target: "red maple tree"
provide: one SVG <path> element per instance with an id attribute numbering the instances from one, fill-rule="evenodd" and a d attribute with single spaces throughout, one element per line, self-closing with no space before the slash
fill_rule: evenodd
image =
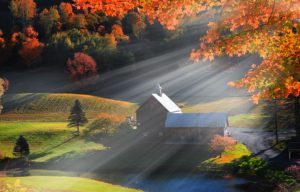
<path id="1" fill-rule="evenodd" d="M 74 54 L 74 58 L 69 58 L 67 62 L 67 69 L 70 75 L 70 76 L 73 80 L 80 79 L 93 76 L 97 74 L 97 65 L 93 58 L 90 56 L 86 54 L 81 52 L 78 52 Z"/>

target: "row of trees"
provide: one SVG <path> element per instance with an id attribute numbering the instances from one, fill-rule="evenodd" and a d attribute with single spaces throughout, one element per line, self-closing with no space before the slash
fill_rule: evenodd
<path id="1" fill-rule="evenodd" d="M 7 57 L 0 59 L 0 64 L 8 66 L 8 63 L 16 63 L 20 66 L 33 67 L 42 63 L 46 65 L 53 65 L 55 62 L 61 65 L 68 64 L 67 68 L 70 69 L 69 62 L 74 57 L 76 61 L 78 51 L 81 55 L 86 54 L 85 60 L 88 68 L 90 64 L 90 56 L 98 65 L 94 71 L 89 71 L 85 74 L 74 77 L 75 72 L 69 71 L 72 79 L 76 79 L 88 76 L 98 70 L 103 71 L 113 69 L 113 68 L 133 62 L 134 58 L 133 54 L 128 51 L 119 51 L 117 46 L 119 41 L 127 41 L 131 38 L 138 38 L 146 26 L 144 16 L 133 9 L 122 19 L 116 17 L 108 16 L 102 12 L 98 12 L 82 11 L 75 9 L 73 4 L 66 2 L 62 2 L 58 5 L 54 5 L 40 10 L 34 0 L 11 0 L 9 7 L 12 17 L 12 33 L 7 30 L 5 35 L 0 28 L 0 53 Z M 79 65 L 77 71 L 81 69 Z"/>

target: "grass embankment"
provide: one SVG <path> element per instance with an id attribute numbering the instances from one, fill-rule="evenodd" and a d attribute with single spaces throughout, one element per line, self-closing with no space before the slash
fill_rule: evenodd
<path id="1" fill-rule="evenodd" d="M 98 119 L 108 119 L 113 122 L 119 123 L 124 120 L 127 115 L 133 115 L 137 105 L 125 102 L 85 95 L 71 94 L 17 94 L 15 95 L 6 95 L 3 100 L 4 108 L 4 113 L 0 117 L 0 151 L 6 156 L 11 157 L 14 144 L 19 135 L 24 135 L 30 144 L 31 153 L 30 158 L 35 161 L 42 162 L 50 160 L 63 155 L 68 156 L 79 155 L 90 151 L 106 149 L 102 144 L 90 141 L 86 141 L 85 136 L 73 137 L 74 129 L 67 127 L 67 119 L 70 109 L 77 98 L 80 101 L 90 123 L 80 129 L 83 132 Z"/>
<path id="2" fill-rule="evenodd" d="M 252 154 L 251 153 L 247 148 L 245 145 L 238 143 L 230 150 L 226 150 L 222 153 L 221 157 L 217 157 L 209 159 L 208 161 L 213 162 L 217 164 L 221 164 L 230 163 L 235 160 L 240 158 L 244 156 L 248 156 Z"/>
<path id="3" fill-rule="evenodd" d="M 0 177 L 0 182 L 8 183 L 11 185 L 15 185 L 15 182 L 19 180 L 20 184 L 26 188 L 30 189 L 30 191 L 37 192 L 54 192 L 52 191 L 59 192 L 137 192 L 141 190 L 127 188 L 103 182 L 85 178 L 74 177 L 56 176 L 30 176 L 28 177 Z"/>

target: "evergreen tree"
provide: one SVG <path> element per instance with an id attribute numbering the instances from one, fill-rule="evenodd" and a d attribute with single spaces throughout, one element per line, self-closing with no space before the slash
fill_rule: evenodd
<path id="1" fill-rule="evenodd" d="M 81 102 L 80 104 L 79 100 L 76 100 L 73 107 L 72 108 L 70 112 L 70 115 L 68 119 L 69 122 L 68 127 L 77 127 L 77 131 L 76 135 L 79 135 L 79 127 L 85 125 L 88 121 L 83 110 L 82 109 Z"/>
<path id="2" fill-rule="evenodd" d="M 24 136 L 20 135 L 16 142 L 16 143 L 13 150 L 13 154 L 17 157 L 26 157 L 28 156 L 30 152 L 29 145 L 27 141 Z"/>

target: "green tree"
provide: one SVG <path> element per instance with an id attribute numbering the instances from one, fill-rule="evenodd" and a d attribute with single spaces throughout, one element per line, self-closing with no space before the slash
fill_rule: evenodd
<path id="1" fill-rule="evenodd" d="M 40 24 L 44 31 L 45 35 L 49 37 L 53 31 L 54 32 L 57 31 L 59 27 L 60 16 L 58 11 L 57 8 L 53 7 L 52 7 L 48 10 L 49 9 L 44 9 L 40 14 L 39 20 L 39 24 Z"/>
<path id="2" fill-rule="evenodd" d="M 86 28 L 88 24 L 87 22 L 84 14 L 77 14 L 79 15 L 75 15 L 74 18 L 73 23 L 73 27 L 79 29 L 86 29 Z"/>
<path id="3" fill-rule="evenodd" d="M 15 18 L 20 19 L 20 20 L 23 25 L 27 25 L 29 22 L 29 21 L 33 19 L 36 13 L 36 3 L 33 1 L 35 0 L 12 0 L 10 3 L 10 9 L 12 13 L 12 14 Z"/>
<path id="4" fill-rule="evenodd" d="M 21 135 L 20 135 L 16 142 L 13 150 L 13 154 L 17 157 L 26 157 L 30 154 L 30 150 L 29 145 L 25 137 Z"/>
<path id="5" fill-rule="evenodd" d="M 0 78 L 0 114 L 1 114 L 3 107 L 1 102 L 1 98 L 6 90 L 7 90 L 9 85 L 9 81 L 8 80 L 4 78 L 5 79 Z"/>
<path id="6" fill-rule="evenodd" d="M 76 100 L 73 107 L 72 108 L 70 112 L 70 115 L 68 119 L 69 122 L 68 127 L 76 127 L 77 129 L 76 135 L 78 136 L 80 133 L 79 128 L 87 123 L 88 123 L 88 121 L 82 108 L 81 104 L 79 100 Z"/>

